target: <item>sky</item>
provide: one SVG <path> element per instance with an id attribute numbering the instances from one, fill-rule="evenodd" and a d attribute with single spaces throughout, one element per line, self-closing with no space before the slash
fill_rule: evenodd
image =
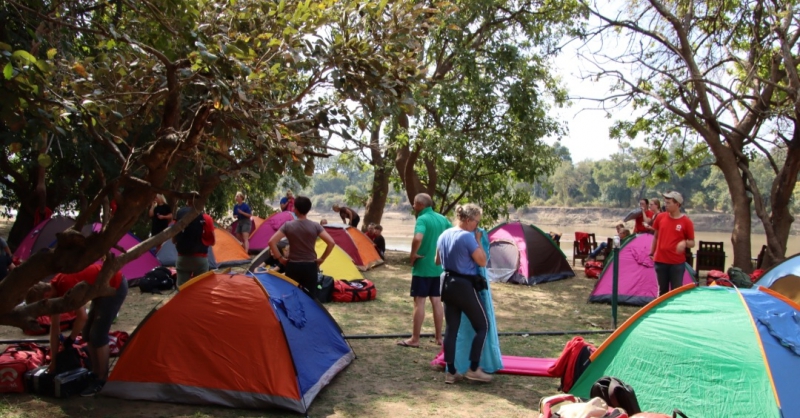
<path id="1" fill-rule="evenodd" d="M 588 97 L 601 98 L 609 92 L 609 82 L 601 81 L 596 82 L 580 79 L 581 71 L 585 71 L 586 67 L 576 53 L 574 48 L 568 47 L 555 59 L 555 67 L 568 90 L 572 103 L 571 107 L 560 109 L 554 109 L 554 114 L 567 125 L 568 134 L 561 139 L 561 144 L 569 149 L 573 163 L 588 160 L 595 161 L 608 158 L 612 154 L 618 152 L 618 142 L 609 138 L 609 129 L 614 121 L 606 117 L 606 111 L 597 109 L 599 104 L 595 101 L 575 99 L 577 97 Z M 556 138 L 550 138 L 546 140 L 550 145 L 556 142 Z"/>

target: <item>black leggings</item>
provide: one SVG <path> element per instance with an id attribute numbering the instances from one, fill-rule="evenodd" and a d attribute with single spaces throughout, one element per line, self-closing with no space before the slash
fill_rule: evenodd
<path id="1" fill-rule="evenodd" d="M 444 345 L 445 363 L 453 364 L 455 359 L 457 335 L 459 330 L 462 312 L 467 316 L 476 333 L 473 340 L 469 356 L 470 362 L 479 363 L 488 330 L 488 320 L 483 306 L 476 290 L 470 280 L 454 276 L 448 275 L 445 280 L 441 298 L 444 305 L 444 314 L 446 322 Z"/>
<path id="2" fill-rule="evenodd" d="M 304 287 L 313 298 L 317 299 L 318 266 L 316 262 L 297 262 L 289 261 L 285 266 L 285 275 L 294 280 Z"/>

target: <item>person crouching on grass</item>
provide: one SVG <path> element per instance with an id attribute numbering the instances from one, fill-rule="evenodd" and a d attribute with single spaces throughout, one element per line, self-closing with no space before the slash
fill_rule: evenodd
<path id="1" fill-rule="evenodd" d="M 109 353 L 109 333 L 112 323 L 116 317 L 127 295 L 128 288 L 127 281 L 119 271 L 109 280 L 109 286 L 117 290 L 112 296 L 99 296 L 92 300 L 88 314 L 83 306 L 76 310 L 76 318 L 69 336 L 64 342 L 65 348 L 69 348 L 80 333 L 88 343 L 89 353 L 93 375 L 89 384 L 85 390 L 81 392 L 81 396 L 92 396 L 101 390 L 108 377 Z M 45 299 L 62 297 L 79 283 L 84 281 L 91 285 L 95 283 L 101 269 L 101 264 L 93 264 L 79 272 L 70 274 L 59 273 L 48 283 L 38 283 L 29 290 L 25 302 L 29 304 Z M 52 374 L 56 369 L 56 355 L 58 351 L 61 334 L 60 319 L 60 314 L 55 314 L 50 317 L 51 322 L 50 331 L 51 362 L 48 371 Z"/>

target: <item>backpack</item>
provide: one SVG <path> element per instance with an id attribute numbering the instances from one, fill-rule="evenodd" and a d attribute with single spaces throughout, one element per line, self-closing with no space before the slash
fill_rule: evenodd
<path id="1" fill-rule="evenodd" d="M 215 237 L 214 230 L 215 232 L 214 222 L 212 218 L 207 214 L 203 212 L 203 228 L 201 238 L 202 243 L 207 246 L 211 246 L 215 245 Z"/>
<path id="2" fill-rule="evenodd" d="M 207 254 L 209 245 L 213 245 L 214 241 L 213 236 L 213 222 L 207 214 L 200 214 L 185 227 L 184 230 L 176 235 L 176 249 L 179 255 Z M 188 206 L 178 211 L 177 219 L 181 219 L 184 214 L 190 210 Z M 208 231 L 210 227 L 211 237 L 209 237 Z"/>
<path id="3" fill-rule="evenodd" d="M 372 281 L 366 279 L 362 280 L 355 280 L 351 281 L 343 280 L 338 280 L 334 281 L 334 286 L 332 298 L 333 302 L 359 302 L 372 300 L 376 298 L 377 291 Z"/>
<path id="4" fill-rule="evenodd" d="M 33 343 L 21 343 L 23 344 L 9 345 L 0 356 L 0 393 L 21 393 L 25 391 L 24 382 L 24 377 L 25 373 L 38 367 L 45 361 L 45 351 L 43 347 Z"/>
<path id="5" fill-rule="evenodd" d="M 753 284 L 748 274 L 744 272 L 739 268 L 735 267 L 730 267 L 727 272 L 729 279 L 736 287 L 743 288 L 751 288 Z"/>
<path id="6" fill-rule="evenodd" d="M 322 303 L 327 303 L 333 300 L 334 285 L 334 281 L 333 277 L 323 275 L 321 271 L 318 276 L 317 295 L 318 300 Z"/>
<path id="7" fill-rule="evenodd" d="M 169 269 L 165 267 L 157 267 L 146 273 L 139 281 L 138 287 L 139 286 L 141 293 L 155 293 L 160 294 L 160 291 L 165 290 L 171 290 L 175 288 L 175 282 Z"/>
<path id="8" fill-rule="evenodd" d="M 626 384 L 619 379 L 608 376 L 604 376 L 597 380 L 593 385 L 590 391 L 591 398 L 599 397 L 606 401 L 609 407 L 618 407 L 624 409 L 627 413 L 632 415 L 642 412 L 637 400 L 635 392 L 632 387 Z"/>

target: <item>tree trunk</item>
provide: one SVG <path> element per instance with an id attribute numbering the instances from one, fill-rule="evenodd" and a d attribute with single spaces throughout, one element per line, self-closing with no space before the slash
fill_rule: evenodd
<path id="1" fill-rule="evenodd" d="M 768 247 L 762 268 L 767 268 L 785 259 L 788 239 L 790 231 L 794 218 L 790 211 L 790 205 L 800 169 L 800 122 L 796 122 L 793 137 L 788 146 L 785 163 L 773 182 L 771 192 L 771 213 L 770 220 L 775 236 L 776 246 L 768 237 Z"/>
<path id="2" fill-rule="evenodd" d="M 374 174 L 370 196 L 366 205 L 364 219 L 361 230 L 365 230 L 370 223 L 380 224 L 387 200 L 389 189 L 389 180 L 393 166 L 387 165 L 386 161 L 392 161 L 392 156 L 391 151 L 387 148 L 386 155 L 382 155 L 380 149 L 380 132 L 382 121 L 377 121 L 372 128 L 370 141 L 372 162 Z"/>
<path id="3" fill-rule="evenodd" d="M 22 200 L 21 204 L 17 211 L 17 215 L 8 236 L 8 243 L 10 248 L 14 251 L 26 236 L 33 228 L 35 208 L 30 200 Z"/>
<path id="4" fill-rule="evenodd" d="M 744 181 L 736 163 L 736 156 L 725 146 L 725 152 L 716 153 L 717 165 L 721 170 L 725 178 L 730 191 L 734 218 L 731 239 L 733 254 L 733 266 L 738 267 L 747 272 L 752 271 L 751 254 L 751 197 L 747 194 Z"/>

